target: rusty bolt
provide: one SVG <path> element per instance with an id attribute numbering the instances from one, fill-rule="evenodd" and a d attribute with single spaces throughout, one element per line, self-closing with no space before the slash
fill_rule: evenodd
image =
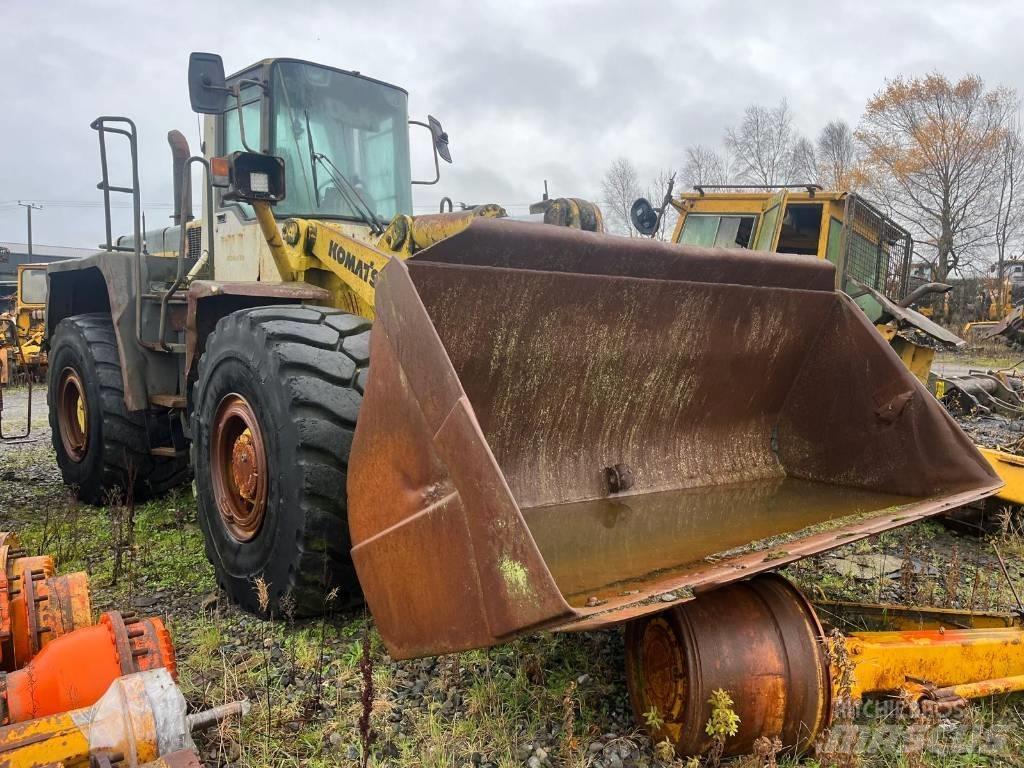
<path id="1" fill-rule="evenodd" d="M 625 464 L 619 463 L 605 469 L 605 475 L 610 493 L 618 493 L 628 490 L 634 486 L 634 479 L 632 470 Z"/>

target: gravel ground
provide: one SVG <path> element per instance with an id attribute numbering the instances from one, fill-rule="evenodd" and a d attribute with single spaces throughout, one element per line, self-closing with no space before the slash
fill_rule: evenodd
<path id="1" fill-rule="evenodd" d="M 49 445 L 48 419 L 45 386 L 35 385 L 32 391 L 32 431 L 26 439 L 15 442 L 0 442 L 0 458 L 9 452 L 18 452 L 26 444 L 42 442 Z M 28 388 L 23 386 L 12 389 L 4 389 L 3 394 L 2 424 L 4 436 L 20 435 L 24 432 L 28 413 Z"/>

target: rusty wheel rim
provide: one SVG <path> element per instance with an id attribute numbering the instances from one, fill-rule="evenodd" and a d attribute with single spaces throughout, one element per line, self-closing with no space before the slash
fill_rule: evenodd
<path id="1" fill-rule="evenodd" d="M 88 449 L 89 433 L 88 408 L 85 393 L 85 387 L 79 374 L 74 368 L 68 367 L 62 370 L 58 381 L 57 402 L 58 427 L 63 448 L 69 458 L 77 463 L 82 461 Z"/>
<path id="2" fill-rule="evenodd" d="M 229 394 L 222 399 L 217 408 L 211 431 L 211 471 L 214 495 L 219 514 L 227 532 L 238 542 L 243 543 L 251 540 L 259 533 L 264 520 L 267 503 L 267 461 L 264 443 L 259 423 L 249 402 L 239 394 Z"/>
<path id="3" fill-rule="evenodd" d="M 645 623 L 642 630 L 630 638 L 630 646 L 626 652 L 632 654 L 638 667 L 638 681 L 642 687 L 639 692 L 644 703 L 656 711 L 661 722 L 658 728 L 648 726 L 661 737 L 668 736 L 675 741 L 679 738 L 680 723 L 684 718 L 688 692 L 688 678 L 680 640 L 664 616 L 655 616 Z"/>

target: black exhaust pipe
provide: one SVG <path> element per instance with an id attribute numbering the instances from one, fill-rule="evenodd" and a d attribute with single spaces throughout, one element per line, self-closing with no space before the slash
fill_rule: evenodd
<path id="1" fill-rule="evenodd" d="M 180 225 L 191 221 L 194 217 L 192 212 L 191 197 L 191 187 L 187 192 L 187 197 L 183 207 L 182 194 L 182 180 L 183 171 L 190 156 L 190 151 L 187 140 L 179 130 L 170 130 L 167 136 L 168 142 L 171 148 L 172 156 L 172 170 L 174 209 L 172 219 L 175 224 Z"/>

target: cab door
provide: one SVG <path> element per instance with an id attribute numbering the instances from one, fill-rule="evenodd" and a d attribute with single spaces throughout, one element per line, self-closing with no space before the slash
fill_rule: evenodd
<path id="1" fill-rule="evenodd" d="M 761 214 L 757 233 L 754 240 L 753 250 L 760 251 L 776 251 L 783 220 L 783 213 L 787 200 L 788 191 L 782 190 L 766 201 Z"/>

